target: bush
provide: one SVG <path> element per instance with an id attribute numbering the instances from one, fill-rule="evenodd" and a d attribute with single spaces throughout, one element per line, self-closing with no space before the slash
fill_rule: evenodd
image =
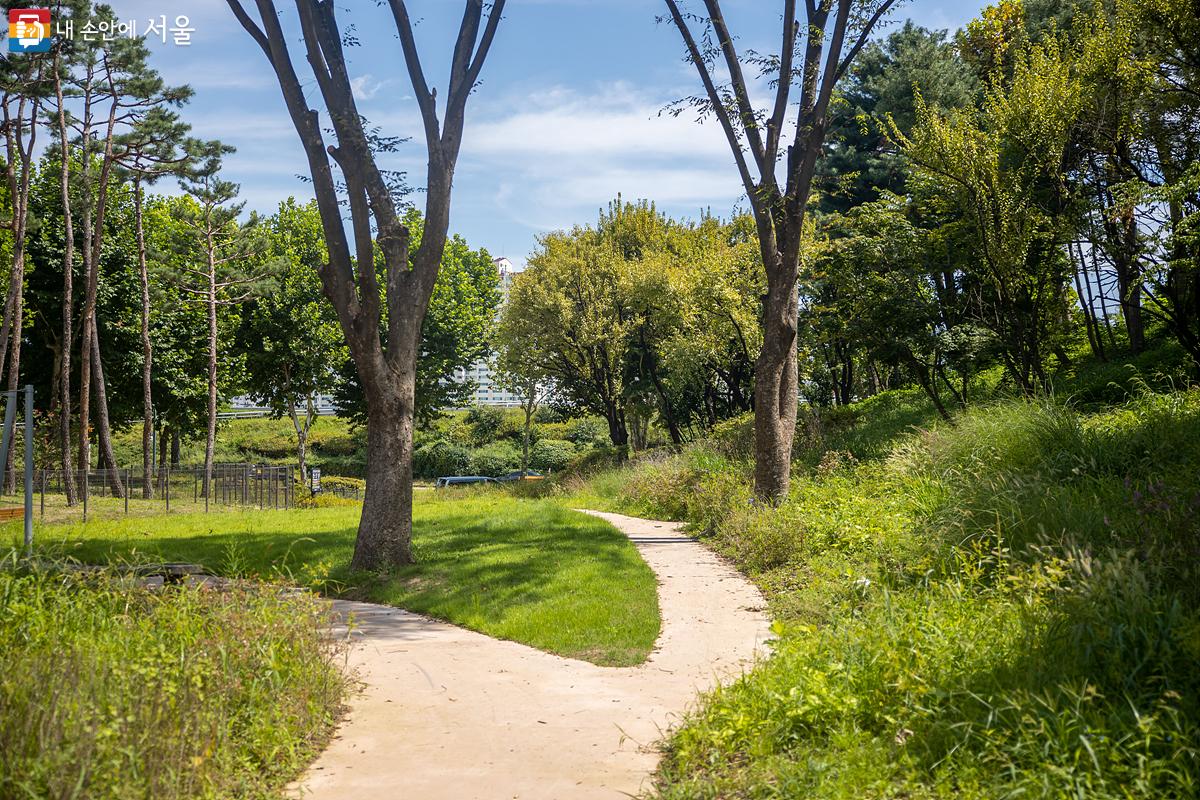
<path id="1" fill-rule="evenodd" d="M 444 440 L 437 440 L 416 449 L 413 456 L 413 468 L 415 477 L 430 478 L 466 474 L 471 466 L 471 451 L 464 447 Z"/>
<path id="2" fill-rule="evenodd" d="M 499 408 L 488 406 L 473 406 L 467 412 L 464 418 L 465 423 L 471 426 L 471 433 L 472 443 L 478 447 L 495 441 L 498 432 L 504 421 L 504 412 Z"/>
<path id="3" fill-rule="evenodd" d="M 576 452 L 575 446 L 571 441 L 543 439 L 538 441 L 530 448 L 530 466 L 535 469 L 557 472 L 565 469 L 575 456 Z"/>
<path id="4" fill-rule="evenodd" d="M 713 426 L 707 438 L 708 445 L 715 451 L 728 458 L 744 460 L 754 458 L 754 419 L 752 411 L 724 421 Z"/>
<path id="5" fill-rule="evenodd" d="M 579 447 L 603 446 L 608 440 L 608 434 L 607 427 L 598 419 L 590 418 L 577 419 L 566 423 L 563 439 L 570 441 Z"/>
<path id="6" fill-rule="evenodd" d="M 548 404 L 543 404 L 536 409 L 534 413 L 534 421 L 539 424 L 549 424 L 566 422 L 567 418 L 566 414 L 560 409 Z"/>
<path id="7" fill-rule="evenodd" d="M 471 474 L 495 477 L 520 469 L 521 453 L 511 444 L 507 442 L 496 442 L 485 447 L 477 449 L 470 454 L 470 468 Z"/>
<path id="8" fill-rule="evenodd" d="M 628 448 L 597 447 L 577 455 L 567 466 L 564 471 L 571 476 L 584 477 L 600 471 L 613 468 L 625 462 L 628 457 Z"/>
<path id="9" fill-rule="evenodd" d="M 364 479 L 355 477 L 337 476 L 326 476 L 322 475 L 322 487 L 336 488 L 357 489 L 360 493 L 365 491 L 366 483 Z"/>
<path id="10" fill-rule="evenodd" d="M 509 440 L 520 446 L 524 436 L 524 412 L 511 410 L 505 414 L 501 423 L 495 433 L 496 441 Z M 537 424 L 531 426 L 530 434 L 532 443 L 542 436 Z"/>
<path id="11" fill-rule="evenodd" d="M 312 759 L 331 731 L 347 684 L 338 668 L 335 642 L 328 636 L 327 605 L 313 597 L 284 597 L 276 586 L 231 585 L 216 591 L 195 586 L 156 592 L 114 575 L 40 572 L 20 575 L 2 570 L 0 580 L 0 797 L 147 797 L 176 798 L 273 796 Z"/>

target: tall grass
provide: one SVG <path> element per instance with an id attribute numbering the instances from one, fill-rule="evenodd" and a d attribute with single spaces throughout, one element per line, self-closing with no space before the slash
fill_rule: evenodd
<path id="1" fill-rule="evenodd" d="M 1142 395 L 1089 415 L 1060 402 L 1000 402 L 963 413 L 953 426 L 931 423 L 906 433 L 897 422 L 912 413 L 907 397 L 877 400 L 882 417 L 846 410 L 847 426 L 825 429 L 815 451 L 802 454 L 790 499 L 776 509 L 757 506 L 746 495 L 747 465 L 721 437 L 664 462 L 645 463 L 591 484 L 613 505 L 683 519 L 755 579 L 770 597 L 780 634 L 773 656 L 745 678 L 711 695 L 669 740 L 657 791 L 664 798 L 1056 797 L 1089 798 L 1188 798 L 1200 794 L 1200 390 Z"/>
<path id="2" fill-rule="evenodd" d="M 194 587 L 154 591 L 109 573 L 0 570 L 0 796 L 7 798 L 260 798 L 281 796 L 282 786 L 305 766 L 329 735 L 347 685 L 336 663 L 338 646 L 327 638 L 327 612 L 314 598 L 281 596 L 274 586 L 233 586 L 217 591 Z"/>

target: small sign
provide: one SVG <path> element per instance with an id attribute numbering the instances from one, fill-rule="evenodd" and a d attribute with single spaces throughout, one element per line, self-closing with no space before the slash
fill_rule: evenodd
<path id="1" fill-rule="evenodd" d="M 9 51 L 15 53 L 44 53 L 50 50 L 52 43 L 50 34 L 51 14 L 48 8 L 9 9 Z"/>
<path id="2" fill-rule="evenodd" d="M 314 495 L 321 492 L 321 470 L 318 468 L 312 468 L 310 472 L 310 479 L 311 491 Z"/>

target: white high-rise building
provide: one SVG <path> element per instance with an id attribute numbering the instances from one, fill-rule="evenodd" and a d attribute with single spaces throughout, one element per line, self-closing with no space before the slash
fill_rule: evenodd
<path id="1" fill-rule="evenodd" d="M 516 395 L 498 386 L 494 381 L 490 363 L 486 360 L 479 360 L 466 369 L 457 369 L 452 379 L 457 382 L 472 381 L 477 385 L 473 396 L 473 402 L 478 405 L 517 407 L 521 405 L 521 399 Z M 506 302 L 509 290 L 516 271 L 511 261 L 503 257 L 493 259 L 499 274 L 499 286 L 501 293 L 501 306 Z"/>

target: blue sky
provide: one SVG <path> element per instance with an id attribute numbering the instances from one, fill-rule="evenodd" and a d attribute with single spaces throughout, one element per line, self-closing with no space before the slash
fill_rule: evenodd
<path id="1" fill-rule="evenodd" d="M 541 232 L 588 222 L 614 195 L 655 200 L 660 209 L 678 217 L 695 217 L 703 208 L 727 216 L 741 200 L 740 186 L 726 144 L 714 124 L 697 125 L 693 116 L 672 117 L 658 113 L 670 101 L 698 92 L 699 84 L 674 30 L 655 21 L 665 8 L 661 0 L 510 0 L 478 92 L 471 99 L 453 199 L 452 228 L 471 243 L 521 264 Z M 140 30 L 150 16 L 188 14 L 195 29 L 190 46 L 155 43 L 155 65 L 171 83 L 189 82 L 197 92 L 185 115 L 200 136 L 219 138 L 238 149 L 227 161 L 227 177 L 240 183 L 248 207 L 269 213 L 287 196 L 308 197 L 311 192 L 296 176 L 307 167 L 266 59 L 232 18 L 224 0 L 109 0 L 120 18 L 137 20 Z M 342 28 L 352 25 L 363 46 L 348 51 L 362 112 L 389 135 L 414 137 L 392 160 L 391 167 L 408 170 L 411 185 L 422 185 L 425 146 L 391 18 L 371 0 L 342 0 Z M 463 7 L 459 0 L 409 0 L 428 80 L 445 91 L 446 61 Z M 776 52 L 780 3 L 775 0 L 725 0 L 731 26 L 742 47 Z M 908 17 L 927 27 L 954 30 L 979 12 L 981 0 L 911 0 L 895 15 L 893 25 Z"/>

